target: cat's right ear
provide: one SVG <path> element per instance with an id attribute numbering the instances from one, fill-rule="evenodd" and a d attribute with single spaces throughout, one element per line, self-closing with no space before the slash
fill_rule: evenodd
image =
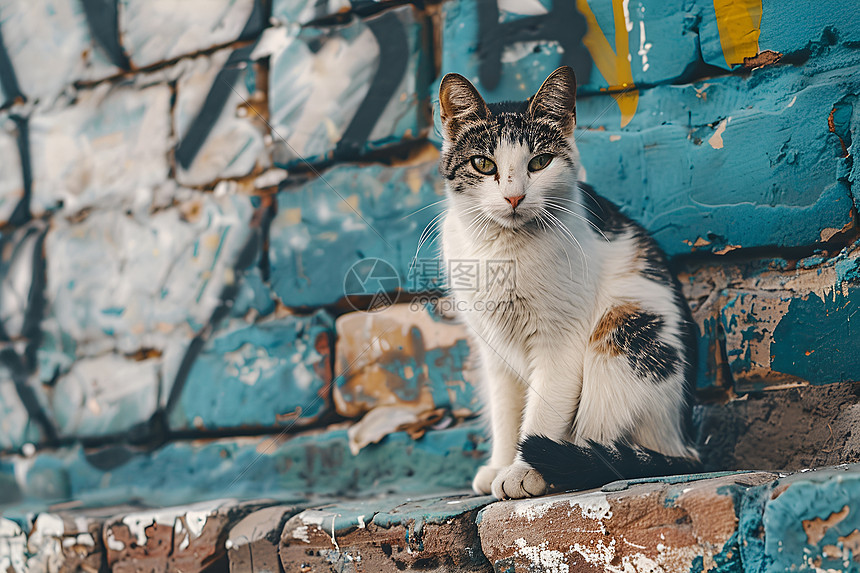
<path id="1" fill-rule="evenodd" d="M 452 139 L 463 124 L 471 121 L 488 118 L 489 112 L 488 107 L 475 87 L 464 77 L 455 73 L 449 73 L 443 79 L 440 86 L 439 100 L 440 104 L 440 113 L 445 137 Z"/>

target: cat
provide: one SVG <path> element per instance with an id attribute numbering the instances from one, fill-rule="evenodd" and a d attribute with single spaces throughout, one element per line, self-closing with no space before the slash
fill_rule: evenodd
<path id="1" fill-rule="evenodd" d="M 512 266 L 514 281 L 478 280 L 474 288 L 451 288 L 457 310 L 478 349 L 481 365 L 480 390 L 489 420 L 492 447 L 489 461 L 477 471 L 472 489 L 501 499 L 539 496 L 548 492 L 594 488 L 614 480 L 700 471 L 699 456 L 689 439 L 691 388 L 695 373 L 695 327 L 678 283 L 668 269 L 666 257 L 646 231 L 580 180 L 580 160 L 574 139 L 576 82 L 573 70 L 565 65 L 551 73 L 533 97 L 523 102 L 486 103 L 473 85 L 460 74 L 448 74 L 441 81 L 439 99 L 443 136 L 440 170 L 446 184 L 447 205 L 442 230 L 442 253 L 449 269 L 457 262 L 470 261 L 485 265 L 506 261 Z"/>

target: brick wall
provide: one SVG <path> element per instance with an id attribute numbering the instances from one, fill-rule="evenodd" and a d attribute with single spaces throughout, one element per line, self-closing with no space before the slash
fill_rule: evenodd
<path id="1" fill-rule="evenodd" d="M 469 76 L 489 100 L 524 99 L 557 65 L 572 64 L 579 78 L 578 141 L 588 181 L 652 231 L 680 275 L 700 329 L 698 437 L 710 467 L 790 469 L 859 459 L 857 387 L 860 377 L 860 256 L 853 140 L 860 124 L 860 21 L 841 3 L 654 1 L 451 0 L 444 2 L 210 0 L 205 3 L 67 0 L 0 3 L 0 451 L 0 501 L 68 499 L 173 503 L 225 494 L 464 487 L 488 445 L 475 422 L 474 356 L 461 328 L 409 301 L 438 287 L 432 265 L 437 247 L 428 241 L 412 264 L 422 234 L 441 209 L 442 190 L 436 168 L 440 132 L 433 113 L 440 77 L 451 70 Z M 401 302 L 380 313 L 358 312 L 379 302 L 350 290 L 350 273 L 374 258 L 386 262 L 383 290 Z M 428 468 L 426 481 L 408 481 Z"/>

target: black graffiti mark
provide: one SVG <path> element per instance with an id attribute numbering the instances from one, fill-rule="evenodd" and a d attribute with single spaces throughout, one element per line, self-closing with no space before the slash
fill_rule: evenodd
<path id="1" fill-rule="evenodd" d="M 29 130 L 28 118 L 16 115 L 11 115 L 10 120 L 14 122 L 16 126 L 17 137 L 16 137 L 22 175 L 23 189 L 23 195 L 10 216 L 7 223 L 13 226 L 22 225 L 31 219 L 30 206 L 32 191 L 32 169 L 30 153 Z"/>
<path id="2" fill-rule="evenodd" d="M 551 9 L 547 14 L 526 17 L 508 22 L 499 23 L 499 10 L 496 0 L 479 0 L 477 4 L 478 10 L 478 35 L 479 78 L 483 88 L 493 90 L 499 85 L 502 67 L 501 60 L 504 47 L 517 42 L 547 41 L 556 40 L 563 49 L 560 65 L 569 65 L 576 71 L 578 84 L 583 85 L 589 83 L 592 64 L 592 59 L 582 43 L 586 30 L 586 20 L 576 8 L 573 0 L 554 0 Z"/>
<path id="3" fill-rule="evenodd" d="M 0 101 L 0 107 L 19 99 L 26 99 L 20 88 L 15 71 L 10 58 L 4 44 L 2 32 L 2 26 L 0 26 L 0 86 L 5 97 L 5 101 Z"/>
<path id="4" fill-rule="evenodd" d="M 262 232 L 258 230 L 250 238 L 241 251 L 233 268 L 236 278 L 233 283 L 224 287 L 219 297 L 219 304 L 212 313 L 206 327 L 193 338 L 181 362 L 169 393 L 163 412 L 155 416 L 163 416 L 165 420 L 176 406 L 195 361 L 212 332 L 231 311 L 232 304 L 239 292 L 246 271 L 254 265 L 262 245 Z"/>
<path id="5" fill-rule="evenodd" d="M 203 146 L 217 121 L 220 114 L 233 92 L 233 87 L 244 71 L 244 67 L 250 64 L 249 58 L 256 44 L 255 43 L 233 51 L 224 65 L 217 75 L 207 96 L 201 108 L 192 121 L 187 131 L 176 148 L 175 157 L 180 166 L 184 169 L 188 169 Z"/>
<path id="6" fill-rule="evenodd" d="M 175 157 L 182 169 L 188 169 L 203 146 L 223 109 L 233 92 L 233 86 L 240 77 L 246 66 L 251 65 L 250 56 L 259 38 L 254 43 L 234 50 L 217 75 L 203 104 L 176 148 Z M 258 37 L 266 25 L 269 12 L 269 0 L 256 0 L 250 15 L 238 39 L 243 40 Z"/>
<path id="7" fill-rule="evenodd" d="M 30 253 L 32 273 L 23 324 L 18 335 L 24 342 L 24 352 L 19 354 L 4 327 L 0 324 L 0 339 L 8 342 L 0 351 L 0 363 L 7 368 L 15 386 L 16 391 L 30 419 L 39 425 L 47 442 L 54 443 L 57 439 L 56 429 L 42 407 L 34 389 L 28 383 L 31 376 L 38 369 L 37 353 L 42 337 L 40 326 L 45 306 L 44 290 L 46 282 L 45 262 L 43 255 L 47 226 L 28 228 L 19 239 L 15 234 L 7 240 L 17 240 L 17 244 L 8 263 L 0 263 L 0 276 L 8 276 L 8 268 L 19 252 L 33 235 L 37 234 Z M 0 239 L 0 251 L 6 251 L 5 240 Z"/>
<path id="8" fill-rule="evenodd" d="M 351 160 L 358 156 L 376 124 L 394 94 L 407 71 L 410 51 L 404 24 L 395 12 L 389 11 L 377 17 L 367 20 L 366 24 L 374 35 L 380 50 L 379 63 L 367 94 L 360 105 L 334 151 L 334 159 L 339 160 Z"/>
<path id="9" fill-rule="evenodd" d="M 252 11 L 245 25 L 239 35 L 238 40 L 246 40 L 256 38 L 264 29 L 267 25 L 270 16 L 271 4 L 271 0 L 255 0 Z"/>
<path id="10" fill-rule="evenodd" d="M 85 16 L 91 36 L 95 39 L 97 43 L 104 51 L 112 64 L 124 70 L 131 70 L 130 60 L 121 45 L 120 40 L 118 5 L 118 0 L 81 0 Z"/>

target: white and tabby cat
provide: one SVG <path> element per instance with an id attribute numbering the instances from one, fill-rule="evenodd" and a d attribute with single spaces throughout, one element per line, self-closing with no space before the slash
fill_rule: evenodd
<path id="1" fill-rule="evenodd" d="M 440 171 L 446 179 L 448 202 L 443 229 L 443 250 L 446 261 L 513 261 L 516 281 L 479 281 L 476 289 L 452 290 L 462 319 L 472 332 L 482 363 L 482 390 L 491 425 L 492 451 L 488 464 L 479 469 L 473 483 L 474 491 L 508 499 L 540 495 L 552 490 L 592 488 L 616 479 L 697 471 L 698 455 L 687 439 L 695 340 L 689 311 L 677 283 L 668 270 L 665 256 L 643 229 L 579 181 L 579 157 L 574 140 L 576 83 L 572 69 L 563 66 L 550 75 L 535 95 L 526 102 L 486 104 L 473 85 L 460 75 L 448 74 L 441 83 L 440 102 L 444 139 Z"/>

